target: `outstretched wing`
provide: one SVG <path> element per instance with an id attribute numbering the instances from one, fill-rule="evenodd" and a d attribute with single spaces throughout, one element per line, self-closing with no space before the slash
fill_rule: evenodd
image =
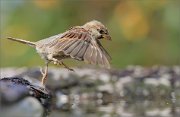
<path id="1" fill-rule="evenodd" d="M 63 52 L 66 55 L 71 57 L 72 58 L 79 60 L 85 61 L 91 64 L 97 64 L 104 67 L 110 68 L 110 64 L 109 63 L 110 57 L 109 55 L 100 43 L 100 42 L 93 38 L 92 37 L 89 33 L 89 32 L 82 28 L 72 28 L 72 29 L 66 32 L 59 38 L 53 41 L 52 43 L 48 44 L 50 46 L 47 48 L 50 48 L 57 53 Z"/>

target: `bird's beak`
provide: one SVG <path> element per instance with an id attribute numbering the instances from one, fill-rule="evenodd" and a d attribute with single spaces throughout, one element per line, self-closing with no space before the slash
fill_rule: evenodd
<path id="1" fill-rule="evenodd" d="M 103 35 L 103 38 L 107 40 L 110 40 L 111 42 L 111 36 L 107 35 Z"/>

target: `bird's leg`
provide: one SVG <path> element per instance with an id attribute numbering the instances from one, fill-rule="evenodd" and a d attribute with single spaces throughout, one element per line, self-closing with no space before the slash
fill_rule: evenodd
<path id="1" fill-rule="evenodd" d="M 75 71 L 71 68 L 70 68 L 65 64 L 61 61 L 60 64 L 64 66 L 64 68 L 68 69 L 69 71 L 73 71 L 73 72 Z"/>
<path id="2" fill-rule="evenodd" d="M 69 70 L 70 71 L 74 71 L 74 70 L 70 68 L 61 61 L 57 60 L 59 59 L 54 58 L 52 54 L 49 54 L 48 57 L 49 60 L 54 61 L 52 62 L 56 65 L 63 65 L 64 67 L 65 68 Z"/>
<path id="3" fill-rule="evenodd" d="M 74 70 L 70 68 L 62 62 L 61 62 L 56 59 L 53 60 L 55 65 L 64 65 L 62 66 L 70 71 L 74 71 Z"/>
<path id="4" fill-rule="evenodd" d="M 44 86 L 47 79 L 48 71 L 48 63 L 50 62 L 46 62 L 46 65 L 44 71 L 41 69 L 40 70 L 42 75 L 41 84 Z"/>

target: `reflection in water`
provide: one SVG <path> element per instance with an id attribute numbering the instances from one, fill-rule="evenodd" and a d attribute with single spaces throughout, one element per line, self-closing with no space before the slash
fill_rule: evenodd
<path id="1" fill-rule="evenodd" d="M 180 108 L 177 107 L 180 105 L 176 105 L 174 104 L 179 104 L 175 102 L 177 101 L 173 99 L 172 100 L 167 98 L 165 99 L 152 101 L 148 100 L 134 100 L 130 101 L 122 100 L 120 99 L 112 102 L 106 103 L 103 102 L 104 99 L 85 99 L 85 98 L 78 95 L 75 95 L 69 98 L 72 98 L 72 102 L 67 103 L 63 105 L 62 104 L 62 107 L 53 111 L 50 115 L 50 117 L 59 117 L 61 114 L 61 117 L 179 117 L 180 115 L 179 110 L 180 112 Z M 64 108 L 63 106 L 65 106 L 67 107 L 67 105 L 70 105 L 69 108 Z"/>

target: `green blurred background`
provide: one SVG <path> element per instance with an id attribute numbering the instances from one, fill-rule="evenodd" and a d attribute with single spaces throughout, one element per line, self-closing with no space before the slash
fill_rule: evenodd
<path id="1" fill-rule="evenodd" d="M 63 32 L 72 26 L 78 25 L 82 25 L 87 22 L 94 19 L 98 20 L 108 27 L 112 40 L 110 41 L 103 40 L 102 43 L 112 57 L 112 66 L 116 68 L 122 68 L 128 65 L 141 65 L 145 66 L 160 65 L 180 65 L 180 4 L 179 0 L 0 0 L 1 2 L 0 12 L 1 42 L 1 67 L 16 66 L 37 66 L 44 65 L 44 62 L 32 48 L 21 44 L 5 40 L 5 38 L 10 36 L 28 40 L 35 41 L 58 34 Z M 85 63 L 69 60 L 66 61 L 67 65 L 76 66 L 81 66 Z"/>

